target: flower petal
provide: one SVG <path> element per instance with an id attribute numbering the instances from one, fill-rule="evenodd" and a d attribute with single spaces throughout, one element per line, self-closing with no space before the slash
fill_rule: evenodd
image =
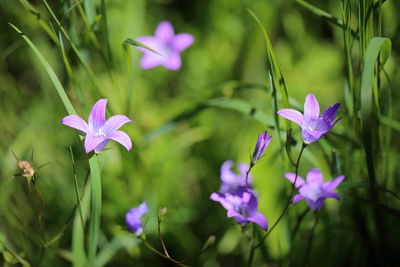
<path id="1" fill-rule="evenodd" d="M 330 192 L 335 190 L 340 183 L 342 182 L 345 177 L 343 174 L 342 176 L 340 176 L 332 180 L 327 182 L 324 184 L 324 188 L 326 191 L 330 191 Z"/>
<path id="2" fill-rule="evenodd" d="M 141 59 L 140 64 L 141 68 L 146 70 L 149 69 L 153 68 L 162 64 L 165 59 L 158 55 L 154 53 L 152 54 L 145 54 Z"/>
<path id="3" fill-rule="evenodd" d="M 315 183 L 322 184 L 323 182 L 323 175 L 317 168 L 313 168 L 307 173 L 307 177 L 306 178 L 307 184 L 311 183 Z"/>
<path id="4" fill-rule="evenodd" d="M 98 145 L 105 140 L 103 137 L 96 136 L 90 133 L 87 133 L 85 137 L 84 144 L 85 149 L 86 153 L 88 153 L 92 151 Z"/>
<path id="5" fill-rule="evenodd" d="M 293 199 L 293 204 L 295 204 L 300 201 L 304 199 L 304 197 L 302 195 L 298 194 L 296 194 Z"/>
<path id="6" fill-rule="evenodd" d="M 154 50 L 158 53 L 157 49 L 158 50 L 160 46 L 160 41 L 158 41 L 155 37 L 151 36 L 141 36 L 143 37 L 138 37 L 136 40 L 141 43 Z M 141 47 L 137 46 L 137 49 L 145 53 L 145 54 L 154 55 L 158 55 L 148 49 Z"/>
<path id="7" fill-rule="evenodd" d="M 252 216 L 246 219 L 257 224 L 266 231 L 267 231 L 268 227 L 268 223 L 264 215 L 258 212 Z"/>
<path id="8" fill-rule="evenodd" d="M 282 109 L 277 112 L 280 116 L 281 116 L 292 121 L 296 123 L 301 127 L 302 127 L 303 123 L 303 116 L 299 111 L 291 109 Z"/>
<path id="9" fill-rule="evenodd" d="M 322 117 L 327 121 L 330 123 L 332 123 L 333 122 L 337 112 L 340 106 L 340 104 L 338 103 L 333 105 L 332 105 L 325 109 L 321 116 Z"/>
<path id="10" fill-rule="evenodd" d="M 287 179 L 293 184 L 296 178 L 296 174 L 294 173 L 286 173 L 285 172 L 284 177 Z M 297 178 L 295 186 L 297 188 L 301 187 L 305 182 L 303 178 L 299 176 L 297 176 Z"/>
<path id="11" fill-rule="evenodd" d="M 174 70 L 179 70 L 181 66 L 181 58 L 179 54 L 180 53 L 173 53 L 163 62 L 163 66 L 169 69 Z"/>
<path id="12" fill-rule="evenodd" d="M 106 109 L 107 99 L 100 99 L 95 103 L 90 112 L 88 122 L 89 130 L 93 132 L 97 132 L 98 129 L 104 124 L 105 120 L 105 115 Z"/>
<path id="13" fill-rule="evenodd" d="M 174 34 L 174 30 L 170 22 L 168 21 L 162 21 L 157 27 L 155 33 L 155 37 L 159 40 L 164 42 L 168 42 L 169 41 L 173 38 Z"/>
<path id="14" fill-rule="evenodd" d="M 310 209 L 314 210 L 318 210 L 323 206 L 324 202 L 324 198 L 322 198 L 315 201 L 308 199 L 306 199 L 308 205 Z"/>
<path id="15" fill-rule="evenodd" d="M 319 108 L 319 104 L 317 100 L 313 94 L 308 94 L 306 97 L 304 107 L 304 117 L 307 118 L 318 118 L 319 116 L 320 109 Z"/>
<path id="16" fill-rule="evenodd" d="M 70 115 L 63 118 L 62 121 L 63 124 L 81 131 L 85 133 L 89 132 L 88 131 L 88 126 L 86 122 L 80 117 L 76 115 Z"/>
<path id="17" fill-rule="evenodd" d="M 132 147 L 132 143 L 130 138 L 125 132 L 121 131 L 116 131 L 108 138 L 116 141 L 122 145 L 129 151 Z"/>
<path id="18" fill-rule="evenodd" d="M 334 192 L 326 192 L 321 196 L 324 198 L 333 198 L 338 200 L 340 199 L 340 195 L 338 193 Z"/>
<path id="19" fill-rule="evenodd" d="M 177 34 L 174 38 L 172 42 L 172 46 L 176 51 L 180 52 L 184 50 L 188 47 L 194 42 L 194 38 L 193 35 L 186 33 L 180 33 L 182 34 Z"/>
<path id="20" fill-rule="evenodd" d="M 111 117 L 104 123 L 103 130 L 107 138 L 108 137 L 112 135 L 112 134 L 125 124 L 130 122 L 133 120 L 130 120 L 127 116 L 123 115 L 115 115 Z"/>
<path id="21" fill-rule="evenodd" d="M 321 132 L 319 131 L 313 131 L 306 128 L 303 128 L 302 130 L 302 134 L 304 142 L 308 144 L 312 143 L 313 142 L 317 141 L 323 137 L 326 133 L 326 131 Z"/>
<path id="22" fill-rule="evenodd" d="M 109 141 L 109 139 L 106 139 L 103 141 L 94 148 L 95 153 L 99 153 L 101 151 L 105 148 Z"/>

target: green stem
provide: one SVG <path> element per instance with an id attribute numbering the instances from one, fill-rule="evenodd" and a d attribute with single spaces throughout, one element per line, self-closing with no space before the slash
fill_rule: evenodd
<path id="1" fill-rule="evenodd" d="M 320 217 L 318 212 L 316 212 L 316 216 L 314 224 L 310 232 L 310 234 L 308 238 L 307 249 L 306 247 L 305 257 L 302 266 L 306 266 L 309 260 L 309 256 L 312 246 L 314 236 L 314 232 L 317 226 L 319 221 L 319 217 Z"/>
<path id="2" fill-rule="evenodd" d="M 96 258 L 97 246 L 100 228 L 101 204 L 101 183 L 99 166 L 98 161 L 95 153 L 89 160 L 89 164 L 91 172 L 90 180 L 91 188 L 91 196 L 90 205 L 91 209 L 89 229 L 89 237 L 88 252 L 89 264 L 93 267 Z"/>
<path id="3" fill-rule="evenodd" d="M 297 181 L 298 176 L 299 166 L 300 160 L 304 150 L 307 146 L 304 142 L 300 151 L 299 155 L 297 159 L 295 173 L 295 179 L 292 186 L 290 196 L 283 210 L 278 218 L 271 228 L 265 235 L 260 242 L 256 245 L 254 249 L 256 249 L 260 247 L 263 243 L 265 240 L 271 233 L 279 223 L 286 213 L 291 202 L 292 202 L 292 198 L 294 194 L 295 189 L 295 185 Z"/>

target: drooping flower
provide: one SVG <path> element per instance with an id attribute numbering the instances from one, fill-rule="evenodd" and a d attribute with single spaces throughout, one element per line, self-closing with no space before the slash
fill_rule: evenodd
<path id="1" fill-rule="evenodd" d="M 340 105 L 339 103 L 329 106 L 320 116 L 320 109 L 319 104 L 313 94 L 308 94 L 306 97 L 304 107 L 304 115 L 299 112 L 299 111 L 291 109 L 282 109 L 277 112 L 279 115 L 296 123 L 302 128 L 303 139 L 305 143 L 311 143 L 316 141 L 323 137 L 341 118 L 334 121 L 337 112 Z"/>
<path id="2" fill-rule="evenodd" d="M 129 151 L 132 147 L 132 143 L 130 137 L 125 132 L 117 130 L 126 123 L 131 122 L 131 121 L 126 115 L 115 115 L 106 120 L 105 117 L 107 99 L 100 99 L 95 104 L 91 110 L 88 120 L 88 125 L 81 117 L 74 115 L 70 115 L 63 118 L 62 123 L 70 127 L 77 129 L 85 135 L 84 145 L 86 154 L 94 150 L 98 154 L 108 143 L 110 139 L 116 141 L 122 145 Z"/>
<path id="3" fill-rule="evenodd" d="M 296 178 L 295 186 L 299 190 L 299 194 L 295 195 L 293 200 L 293 204 L 305 199 L 310 209 L 315 210 L 320 209 L 323 205 L 326 198 L 334 198 L 338 200 L 340 199 L 340 196 L 334 191 L 337 187 L 342 181 L 346 177 L 343 175 L 336 178 L 330 181 L 324 182 L 322 173 L 316 168 L 312 168 L 307 174 L 306 180 L 297 175 L 297 178 L 295 173 L 286 173 L 284 177 L 294 184 Z"/>
<path id="4" fill-rule="evenodd" d="M 210 199 L 220 203 L 227 211 L 227 217 L 229 218 L 233 217 L 240 225 L 245 225 L 251 222 L 255 223 L 265 230 L 269 229 L 267 221 L 265 217 L 262 213 L 257 212 L 258 207 L 258 203 L 257 198 L 254 194 L 252 190 L 244 186 L 240 186 L 232 193 L 211 193 Z"/>
<path id="5" fill-rule="evenodd" d="M 260 134 L 259 134 L 254 151 L 251 157 L 251 160 L 252 164 L 255 164 L 262 156 L 270 141 L 272 137 L 273 136 L 269 136 L 268 138 L 268 132 L 266 131 Z"/>
<path id="6" fill-rule="evenodd" d="M 219 192 L 220 193 L 232 193 L 240 186 L 245 186 L 246 184 L 246 173 L 249 168 L 248 164 L 244 163 L 240 163 L 239 165 L 239 169 L 240 173 L 238 174 L 233 171 L 232 170 L 233 165 L 233 161 L 229 160 L 230 161 L 225 161 L 222 165 L 220 171 L 221 186 Z M 252 182 L 252 176 L 253 175 L 249 174 L 248 181 L 248 186 L 252 187 L 251 186 Z"/>
<path id="7" fill-rule="evenodd" d="M 181 33 L 175 35 L 174 30 L 170 22 L 166 21 L 162 21 L 157 27 L 154 36 L 145 36 L 137 38 L 137 40 L 152 49 L 158 53 L 155 53 L 147 49 L 138 47 L 144 54 L 141 60 L 140 66 L 144 69 L 149 69 L 161 65 L 167 68 L 172 70 L 176 70 L 180 69 L 181 65 L 181 60 L 180 53 L 191 45 L 194 41 L 193 35 L 186 33 Z"/>
<path id="8" fill-rule="evenodd" d="M 148 212 L 148 207 L 146 203 L 147 202 L 145 202 L 136 207 L 134 207 L 129 210 L 126 214 L 126 223 L 130 231 L 132 232 L 136 235 L 141 235 L 143 231 L 141 218 Z"/>

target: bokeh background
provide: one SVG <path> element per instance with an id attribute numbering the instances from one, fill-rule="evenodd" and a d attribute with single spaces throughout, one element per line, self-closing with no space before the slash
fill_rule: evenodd
<path id="1" fill-rule="evenodd" d="M 18 263 L 20 257 L 34 266 L 68 266 L 76 262 L 80 253 L 75 244 L 79 219 L 75 210 L 76 202 L 73 165 L 70 150 L 71 145 L 80 193 L 89 196 L 85 183 L 89 171 L 88 157 L 76 132 L 60 123 L 67 113 L 45 69 L 27 43 L 9 26 L 8 21 L 21 29 L 39 49 L 56 73 L 79 115 L 86 119 L 93 104 L 100 98 L 108 98 L 107 117 L 116 114 L 127 114 L 134 122 L 123 126 L 135 145 L 130 153 L 112 141 L 100 155 L 103 200 L 98 266 L 165 266 L 173 264 L 150 252 L 125 226 L 125 213 L 146 199 L 151 211 L 144 217 L 147 240 L 160 249 L 157 227 L 157 213 L 160 208 L 167 207 L 169 212 L 161 227 L 169 252 L 178 260 L 197 254 L 211 234 L 216 237 L 215 243 L 191 263 L 200 266 L 241 266 L 247 259 L 249 244 L 239 225 L 226 217 L 226 212 L 219 204 L 209 200 L 209 195 L 218 190 L 220 166 L 224 161 L 247 162 L 259 132 L 266 130 L 275 135 L 264 157 L 253 172 L 260 210 L 271 224 L 276 220 L 286 201 L 291 184 L 282 177 L 285 172 L 295 172 L 281 148 L 274 121 L 271 93 L 268 80 L 266 49 L 262 31 L 247 11 L 248 7 L 257 15 L 268 32 L 287 86 L 292 106 L 300 109 L 307 93 L 314 93 L 323 109 L 334 103 L 343 103 L 347 73 L 342 30 L 293 1 L 271 0 L 163 0 L 47 1 L 71 39 L 71 43 L 64 37 L 42 1 L 6 0 L 0 3 L 0 237 L 0 261 L 6 266 Z M 393 193 L 381 193 L 383 233 L 373 222 L 372 208 L 369 204 L 365 161 L 357 139 L 352 143 L 345 138 L 353 127 L 346 119 L 346 109 L 343 104 L 338 113 L 343 119 L 323 141 L 307 148 L 301 163 L 300 174 L 303 178 L 310 168 L 319 167 L 327 180 L 344 173 L 346 178 L 339 190 L 342 200 L 327 200 L 315 236 L 309 264 L 317 266 L 356 266 L 399 263 L 399 199 L 398 136 L 400 127 L 394 123 L 388 131 L 394 138 L 389 140 L 384 176 L 379 177 L 379 185 Z M 171 21 L 177 33 L 186 32 L 195 35 L 195 43 L 182 53 L 182 68 L 176 72 L 159 67 L 146 71 L 139 68 L 141 53 L 134 46 L 123 45 L 125 39 L 153 34 L 156 26 L 163 20 Z M 301 262 L 314 220 L 314 213 L 307 213 L 294 240 L 291 234 L 300 214 L 307 208 L 304 202 L 290 208 L 289 213 L 255 256 L 254 266 L 297 265 Z M 382 7 L 382 35 L 392 39 L 392 54 L 385 67 L 387 79 L 382 78 L 382 86 L 391 89 L 386 101 L 391 100 L 393 119 L 399 121 L 399 18 L 400 6 L 395 0 L 387 0 Z M 34 190 L 30 190 L 24 177 L 12 178 L 19 170 L 12 152 L 22 159 L 29 159 L 33 150 L 33 166 L 50 163 L 37 171 L 36 185 L 44 199 L 44 208 L 41 212 L 40 195 Z M 312 0 L 313 4 L 341 19 L 341 0 Z M 299 129 L 294 126 L 293 156 L 298 153 L 301 139 Z M 355 76 L 360 77 L 359 56 L 354 48 Z M 70 46 L 75 43 L 84 65 Z M 83 200 L 84 212 L 88 212 L 87 202 Z M 357 20 L 354 3 L 354 25 Z"/>

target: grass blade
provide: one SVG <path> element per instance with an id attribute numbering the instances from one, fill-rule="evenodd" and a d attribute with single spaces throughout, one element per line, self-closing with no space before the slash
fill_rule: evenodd
<path id="1" fill-rule="evenodd" d="M 90 217 L 89 231 L 88 240 L 88 257 L 90 266 L 93 266 L 95 261 L 100 228 L 101 206 L 101 184 L 99 164 L 95 153 L 89 160 L 89 164 L 91 172 L 90 174 L 91 176 L 90 185 L 91 183 L 91 191 L 90 208 L 91 212 Z"/>

